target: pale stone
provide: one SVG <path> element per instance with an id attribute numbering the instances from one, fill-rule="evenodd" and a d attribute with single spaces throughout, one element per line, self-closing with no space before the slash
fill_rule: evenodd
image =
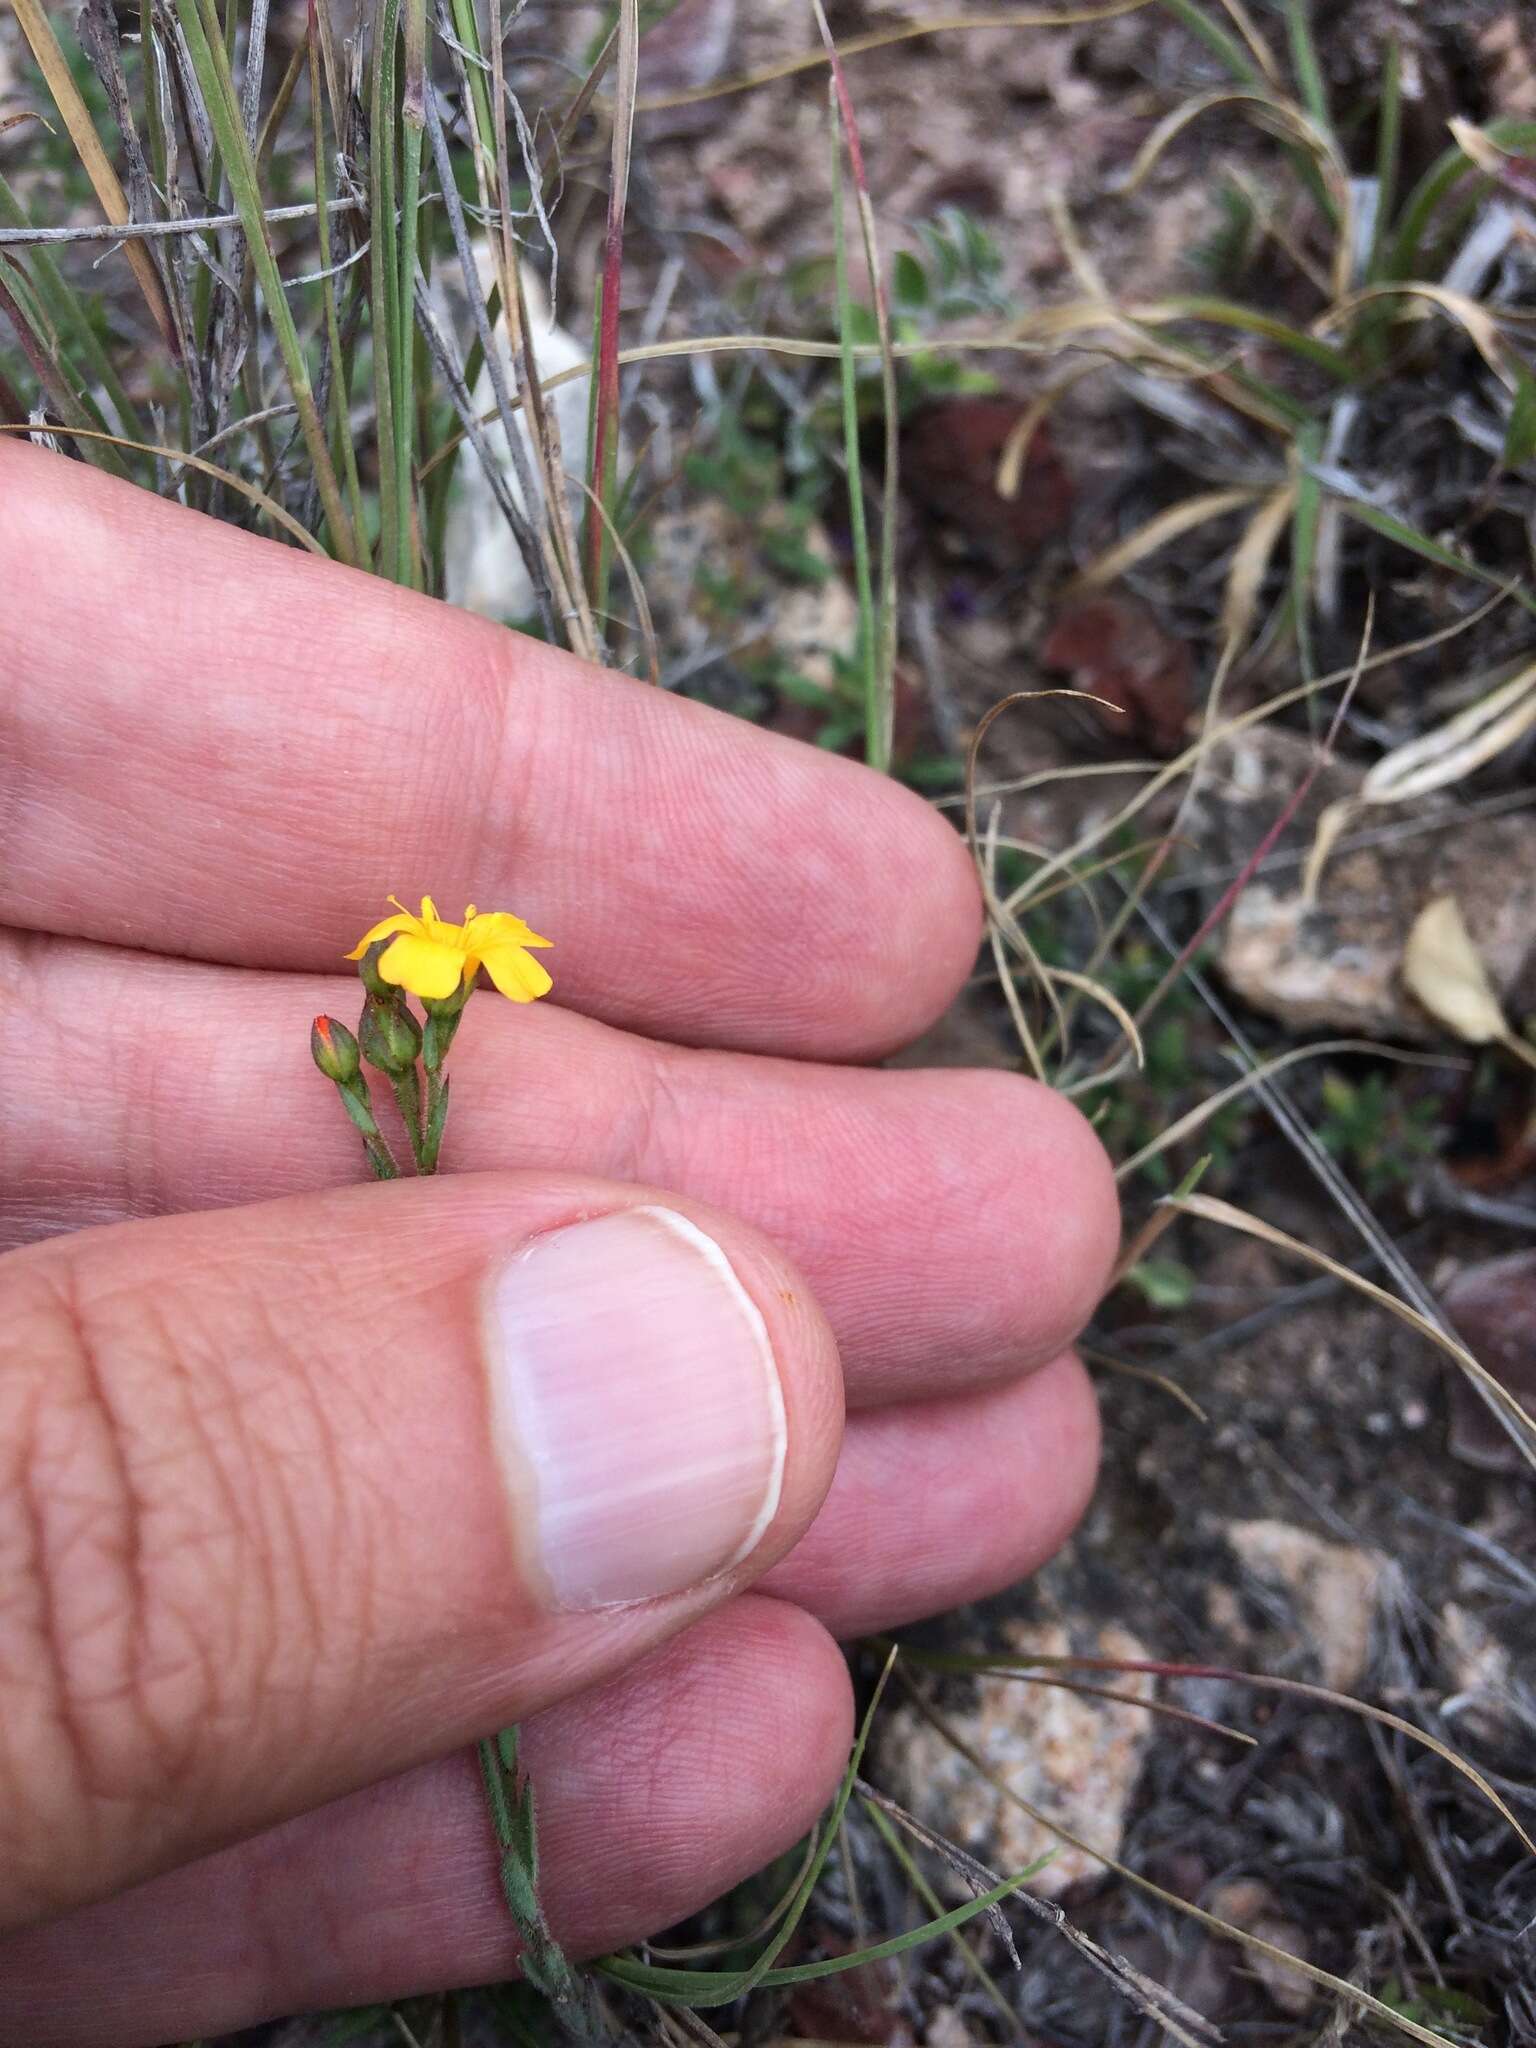
<path id="1" fill-rule="evenodd" d="M 1310 1961 L 1305 1933 L 1299 1925 L 1285 1916 L 1272 1889 L 1260 1880 L 1244 1876 L 1220 1886 L 1202 1903 L 1218 1919 L 1303 1961 Z M 1275 2006 L 1292 2017 L 1303 2017 L 1311 2007 L 1317 1994 L 1309 1977 L 1283 1959 L 1243 1945 L 1244 1962 L 1260 1980 Z"/>
<path id="2" fill-rule="evenodd" d="M 1383 1561 L 1371 1552 L 1319 1538 L 1310 1532 L 1279 1520 L 1259 1520 L 1229 1524 L 1225 1535 L 1248 1571 L 1279 1584 L 1291 1596 L 1296 1616 L 1316 1655 L 1323 1684 L 1346 1692 L 1359 1684 L 1366 1666 L 1371 1621 Z"/>
<path id="3" fill-rule="evenodd" d="M 944 1716 L 1006 1786 L 1096 1849 L 1114 1856 L 1119 1850 L 1132 1794 L 1146 1748 L 1151 1716 L 1139 1705 L 1098 1699 L 1001 1675 L 977 1679 L 973 1704 Z M 910 1706 L 895 1709 L 877 1730 L 882 1786 L 922 1820 L 1003 1875 L 1019 1873 L 1054 1848 L 1058 1852 L 1029 1886 L 1039 1896 L 1054 1898 L 1103 1873 L 1100 1859 L 1063 1843 L 999 1791 Z M 1149 1652 L 1129 1631 L 1111 1625 L 1074 1644 L 1063 1625 L 1008 1626 L 998 1653 L 1009 1656 L 1060 1655 L 1072 1650 L 1127 1661 L 1147 1660 Z M 1155 1680 L 1145 1674 L 1075 1673 L 1087 1682 L 1152 1699 Z"/>
<path id="4" fill-rule="evenodd" d="M 1401 972 L 1404 946 L 1417 916 L 1435 896 L 1454 896 L 1494 988 L 1517 1017 L 1536 999 L 1536 897 L 1528 886 L 1529 824 L 1523 816 L 1465 817 L 1444 794 L 1411 803 L 1359 809 L 1323 869 L 1314 900 L 1304 898 L 1300 863 L 1253 874 L 1230 907 L 1222 928 L 1220 961 L 1223 978 L 1246 1002 L 1297 1031 L 1328 1030 L 1439 1045 L 1448 1035 L 1405 988 Z M 1200 863 L 1229 876 L 1240 872 L 1316 765 L 1312 744 L 1289 731 L 1259 727 L 1211 750 L 1195 806 Z M 1354 769 L 1334 761 L 1325 768 L 1271 855 L 1306 854 L 1325 805 L 1357 796 L 1363 777 Z M 1350 836 L 1388 828 L 1402 833 L 1393 843 L 1349 846 Z"/>

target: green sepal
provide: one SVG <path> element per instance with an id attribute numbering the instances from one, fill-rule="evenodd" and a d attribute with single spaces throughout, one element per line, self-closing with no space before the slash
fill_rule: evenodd
<path id="1" fill-rule="evenodd" d="M 366 1081 L 360 1074 L 353 1083 L 336 1083 L 338 1096 L 349 1118 L 364 1137 L 378 1137 L 380 1133 L 372 1108 Z"/>

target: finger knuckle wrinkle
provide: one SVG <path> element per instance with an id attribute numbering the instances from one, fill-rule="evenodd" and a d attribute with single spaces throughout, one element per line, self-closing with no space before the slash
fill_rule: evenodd
<path id="1" fill-rule="evenodd" d="M 106 1335 L 68 1257 L 38 1259 L 13 1278 L 8 1326 L 0 1347 L 0 1437 L 9 1469 L 0 1488 L 0 1586 L 11 1615 L 1 1667 L 8 1696 L 23 1703 L 0 1740 L 0 1775 L 18 1774 L 18 1798 L 63 1824 L 80 1826 L 107 1803 L 131 1809 L 173 1797 L 184 1776 L 194 1731 L 210 1707 L 215 1659 L 200 1617 L 165 1582 L 166 1551 L 176 1540 L 164 1485 L 141 1422 L 133 1421 Z"/>

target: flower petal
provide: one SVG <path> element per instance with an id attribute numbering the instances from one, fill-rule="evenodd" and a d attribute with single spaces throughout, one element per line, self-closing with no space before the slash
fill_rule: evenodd
<path id="1" fill-rule="evenodd" d="M 459 949 L 413 933 L 396 938 L 379 958 L 378 971 L 383 980 L 421 998 L 444 999 L 453 994 L 463 977 L 466 961 Z"/>
<path id="2" fill-rule="evenodd" d="M 552 942 L 534 933 L 521 918 L 506 912 L 492 912 L 471 916 L 466 912 L 466 941 L 474 950 L 482 952 L 486 947 L 504 945 L 548 947 Z"/>
<path id="3" fill-rule="evenodd" d="M 482 963 L 498 991 L 515 1002 L 530 1002 L 548 993 L 553 982 L 546 969 L 519 946 L 501 943 L 481 955 Z"/>
<path id="4" fill-rule="evenodd" d="M 419 921 L 409 913 L 402 913 L 381 921 L 368 931 L 353 950 L 343 957 L 352 960 L 360 959 L 369 946 L 381 938 L 397 933 L 416 930 Z"/>

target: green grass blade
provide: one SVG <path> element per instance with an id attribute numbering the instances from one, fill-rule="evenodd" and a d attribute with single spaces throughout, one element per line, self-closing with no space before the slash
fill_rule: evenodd
<path id="1" fill-rule="evenodd" d="M 1323 437 L 1319 424 L 1310 421 L 1298 434 L 1297 449 L 1299 470 L 1292 522 L 1290 565 L 1291 599 L 1299 662 L 1303 680 L 1309 681 L 1317 674 L 1312 636 L 1312 592 L 1323 490 L 1313 467 L 1320 456 Z"/>
<path id="2" fill-rule="evenodd" d="M 102 388 L 116 415 L 119 429 L 125 438 L 142 439 L 146 436 L 138 411 L 129 398 L 108 349 L 103 343 L 80 295 L 66 279 L 46 245 L 35 245 L 27 252 L 26 267 L 37 298 L 73 359 Z M 34 224 L 6 180 L 0 176 L 0 225 L 21 229 Z"/>
<path id="3" fill-rule="evenodd" d="M 1315 123 L 1326 133 L 1332 133 L 1327 95 L 1310 23 L 1309 0 L 1287 0 L 1286 9 L 1287 30 L 1295 76 L 1303 105 Z"/>
<path id="4" fill-rule="evenodd" d="M 16 342 L 50 408 L 61 423 L 72 428 L 90 428 L 98 424 L 100 416 L 79 397 L 59 358 L 57 347 L 34 310 L 18 297 L 0 274 L 0 323 L 8 323 L 16 338 Z M 126 478 L 128 473 L 119 452 L 101 441 L 87 440 L 83 448 L 98 465 Z"/>
<path id="5" fill-rule="evenodd" d="M 1522 364 L 1516 370 L 1517 386 L 1506 431 L 1502 455 L 1503 465 L 1508 468 L 1520 468 L 1536 456 L 1536 381 Z"/>
<path id="6" fill-rule="evenodd" d="M 1212 295 L 1176 295 L 1159 301 L 1155 308 L 1133 308 L 1132 318 L 1151 325 L 1150 314 L 1191 319 L 1256 334 L 1273 342 L 1324 371 L 1341 384 L 1353 382 L 1354 372 L 1347 353 L 1335 344 L 1329 343 L 1253 306 Z"/>
<path id="7" fill-rule="evenodd" d="M 1425 260 L 1424 245 L 1436 213 L 1461 179 L 1476 169 L 1460 147 L 1452 146 L 1425 172 L 1408 197 L 1383 268 L 1385 280 L 1406 280 L 1420 273 Z M 1516 151 L 1536 150 L 1536 122 L 1503 118 L 1487 123 L 1483 132 L 1494 144 Z"/>
<path id="8" fill-rule="evenodd" d="M 380 533 L 377 560 L 382 573 L 397 579 L 401 560 L 401 494 L 396 410 L 401 381 L 400 354 L 403 345 L 399 301 L 399 269 L 394 250 L 396 202 L 395 169 L 398 108 L 395 86 L 395 51 L 398 34 L 400 0 L 384 0 L 375 18 L 370 62 L 369 161 L 370 282 L 372 359 L 379 480 Z"/>
<path id="9" fill-rule="evenodd" d="M 360 477 L 350 419 L 350 362 L 342 346 L 332 262 L 327 163 L 316 17 L 312 16 L 306 49 L 311 105 L 311 130 L 317 237 L 320 258 L 322 306 L 331 371 L 330 384 L 331 432 L 341 459 L 350 516 L 359 552 L 359 566 L 370 567 Z"/>
<path id="10" fill-rule="evenodd" d="M 831 101 L 831 121 L 835 286 L 838 326 L 842 426 L 858 616 L 856 666 L 863 684 L 866 758 L 872 760 L 877 749 L 880 720 L 880 679 L 871 556 L 865 509 L 859 446 L 857 366 L 844 211 L 843 145 L 835 98 Z"/>
<path id="11" fill-rule="evenodd" d="M 1473 560 L 1456 554 L 1409 523 L 1371 504 L 1337 492 L 1337 501 L 1349 517 L 1385 538 L 1441 567 L 1467 576 L 1504 591 L 1532 615 L 1536 617 L 1536 595 L 1525 584 L 1504 578 Z"/>
<path id="12" fill-rule="evenodd" d="M 201 11 L 207 0 L 177 0 L 177 12 L 226 168 L 235 210 L 239 213 L 292 394 L 336 554 L 353 565 L 358 558 L 356 542 L 343 501 L 316 404 L 307 363 L 278 268 L 263 213 L 263 198 L 251 149 L 224 56 L 222 35 L 210 36 Z"/>
<path id="13" fill-rule="evenodd" d="M 891 1650 L 859 1726 L 840 1787 L 826 1820 L 815 1852 L 808 1861 L 779 1928 L 752 1966 L 745 1970 L 726 1972 L 693 1971 L 642 1964 L 623 1956 L 607 1957 L 595 1966 L 605 1974 L 668 2004 L 713 2005 L 728 2003 L 761 1985 L 779 1982 L 783 1976 L 771 1968 L 796 1931 L 842 1825 L 857 1778 L 872 1726 L 897 1654 Z M 908 1947 L 922 1934 L 903 1940 Z M 870 1960 L 871 1950 L 858 1959 Z"/>
<path id="14" fill-rule="evenodd" d="M 1249 53 L 1240 42 L 1193 0 L 1161 0 L 1161 4 L 1220 59 L 1234 77 L 1247 85 L 1262 89 L 1269 83 Z"/>
<path id="15" fill-rule="evenodd" d="M 903 1934 L 849 1953 L 806 1964 L 769 1969 L 746 1982 L 749 1973 L 690 1971 L 637 1964 L 622 1958 L 609 1959 L 598 1966 L 603 1974 L 666 2005 L 715 2006 L 731 2003 L 751 1989 L 779 1989 L 827 1978 L 870 1963 L 891 1959 L 953 1932 L 997 1906 L 1037 1874 L 1049 1858 L 1041 1858 L 1020 1873 L 1007 1878 L 963 1904 Z"/>
<path id="16" fill-rule="evenodd" d="M 1401 49 L 1398 39 L 1391 35 L 1386 42 L 1381 91 L 1378 102 L 1378 128 L 1376 158 L 1377 210 L 1365 274 L 1367 284 L 1380 281 L 1387 256 L 1391 224 L 1396 205 L 1401 159 Z"/>

